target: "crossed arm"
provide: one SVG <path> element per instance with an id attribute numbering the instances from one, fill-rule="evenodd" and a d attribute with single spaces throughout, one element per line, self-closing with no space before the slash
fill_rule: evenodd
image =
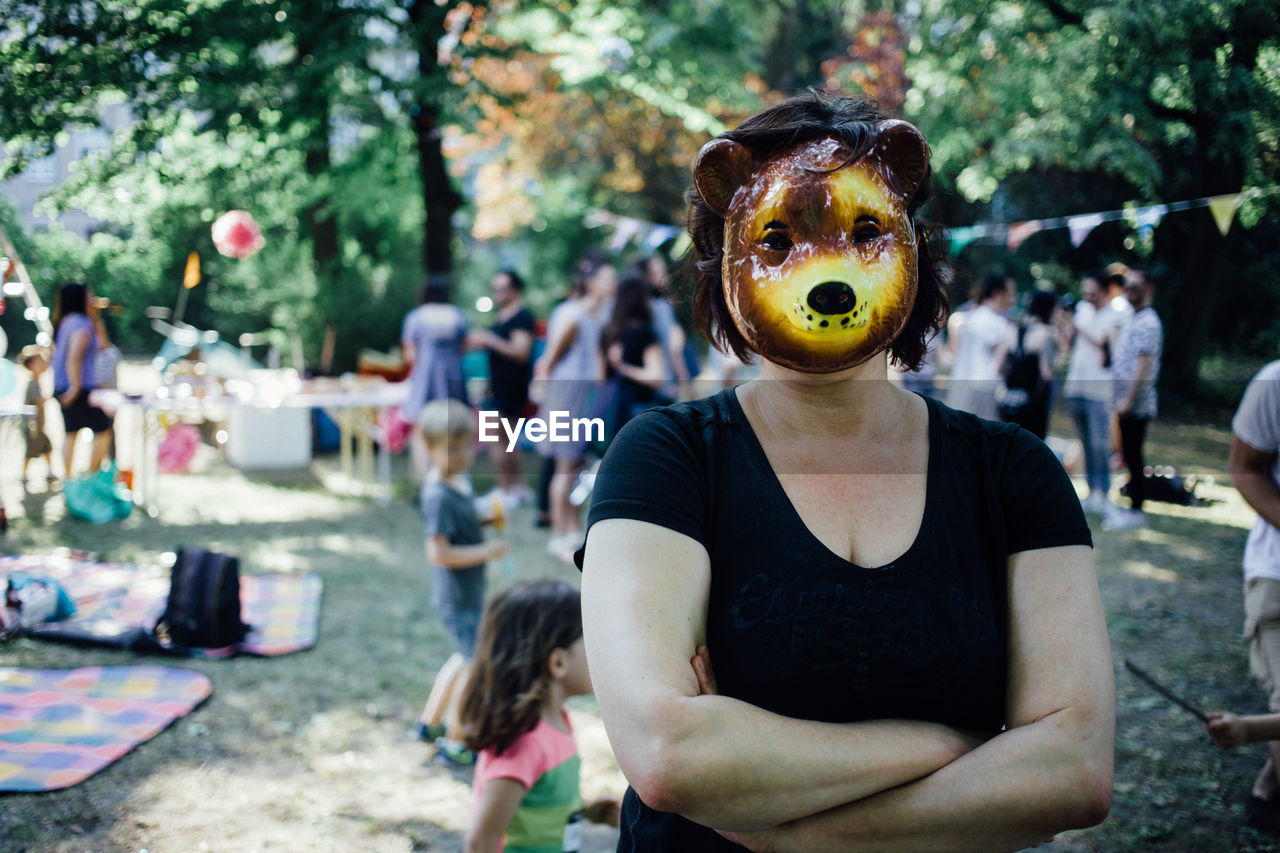
<path id="1" fill-rule="evenodd" d="M 984 743 L 936 723 L 887 720 L 834 725 L 781 717 L 729 697 L 701 694 L 690 660 L 704 639 L 710 563 L 702 546 L 681 534 L 639 521 L 609 520 L 594 525 L 588 540 L 582 590 L 587 650 L 599 706 L 621 768 L 641 799 L 655 809 L 674 812 L 723 832 L 753 850 L 848 850 L 862 843 L 877 849 L 1019 849 L 1065 829 L 1099 822 L 1109 809 L 1114 721 L 1112 666 L 1089 549 L 1077 547 L 1028 552 L 1010 558 L 1010 656 L 1008 728 Z"/>

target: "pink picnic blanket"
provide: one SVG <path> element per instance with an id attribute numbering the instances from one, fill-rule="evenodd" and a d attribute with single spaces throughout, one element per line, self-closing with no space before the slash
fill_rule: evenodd
<path id="1" fill-rule="evenodd" d="M 0 791 L 36 792 L 64 788 L 86 779 L 194 709 L 212 693 L 211 679 L 199 672 L 175 667 L 145 666 L 111 666 L 56 670 L 0 669 Z"/>
<path id="2" fill-rule="evenodd" d="M 50 577 L 62 584 L 75 603 L 77 610 L 69 619 L 33 626 L 28 633 L 36 638 L 132 647 L 139 635 L 150 632 L 165 609 L 169 586 L 169 568 L 86 561 L 66 556 L 26 556 L 0 556 L 0 579 L 13 570 Z M 252 628 L 236 649 L 239 653 L 270 656 L 300 651 L 314 646 L 317 640 L 322 587 L 319 574 L 297 574 L 244 575 L 240 576 L 242 620 Z"/>

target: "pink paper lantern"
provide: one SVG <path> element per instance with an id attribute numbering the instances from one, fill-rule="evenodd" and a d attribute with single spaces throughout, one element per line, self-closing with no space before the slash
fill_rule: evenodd
<path id="1" fill-rule="evenodd" d="M 216 249 L 222 255 L 237 258 L 245 258 L 257 252 L 264 244 L 261 230 L 250 214 L 243 210 L 231 210 L 220 216 L 212 225 L 212 238 Z"/>

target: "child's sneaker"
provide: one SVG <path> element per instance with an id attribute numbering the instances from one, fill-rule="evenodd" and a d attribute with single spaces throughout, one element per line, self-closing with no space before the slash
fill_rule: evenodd
<path id="1" fill-rule="evenodd" d="M 419 719 L 415 724 L 413 732 L 417 740 L 434 743 L 438 739 L 444 737 L 446 731 L 444 726 L 439 724 L 429 724 Z"/>
<path id="2" fill-rule="evenodd" d="M 475 754 L 460 742 L 443 737 L 435 738 L 435 744 L 437 748 L 436 760 L 448 765 L 460 767 L 469 767 L 475 764 L 476 758 Z"/>

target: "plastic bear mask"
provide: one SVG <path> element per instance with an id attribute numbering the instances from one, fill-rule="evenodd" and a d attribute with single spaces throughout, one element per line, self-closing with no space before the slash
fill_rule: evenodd
<path id="1" fill-rule="evenodd" d="M 723 283 L 727 304 L 735 324 L 752 348 L 767 360 L 802 372 L 827 373 L 851 367 L 888 348 L 909 319 L 917 288 L 917 239 L 907 208 L 928 170 L 928 145 L 917 129 L 904 121 L 881 121 L 878 137 L 862 156 L 833 136 L 804 142 L 759 165 L 746 147 L 729 139 L 715 139 L 702 148 L 695 166 L 695 185 L 709 207 L 725 219 Z"/>

